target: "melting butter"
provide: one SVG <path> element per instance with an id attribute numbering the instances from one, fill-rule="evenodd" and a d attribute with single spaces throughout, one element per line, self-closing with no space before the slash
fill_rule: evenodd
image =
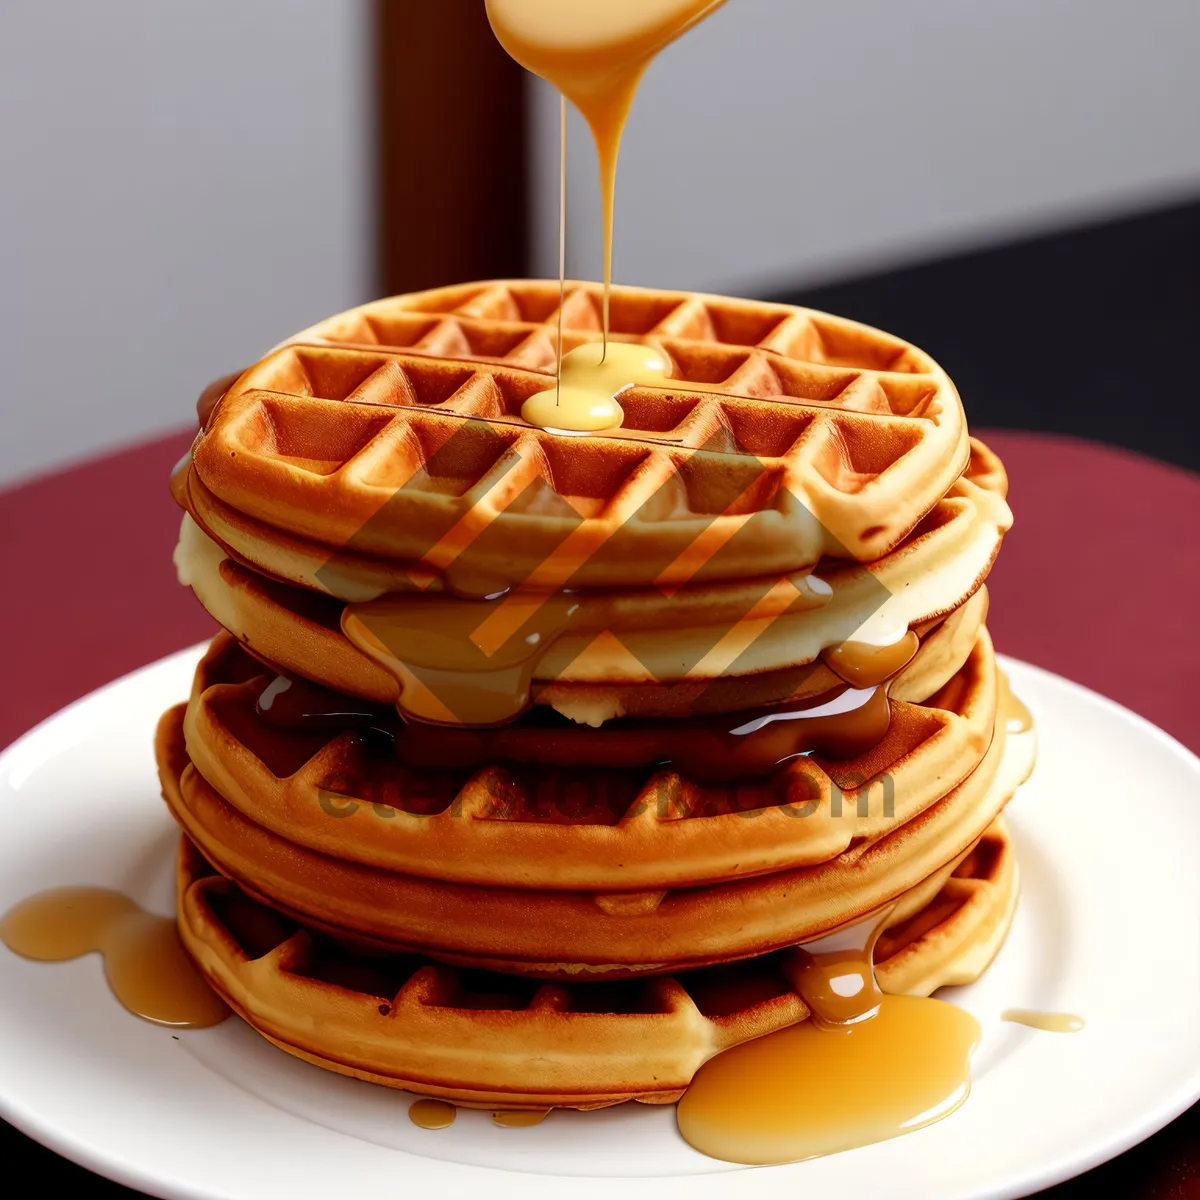
<path id="1" fill-rule="evenodd" d="M 535 394 L 526 400 L 522 408 L 522 419 L 538 427 L 569 432 L 587 432 L 602 431 L 619 427 L 625 416 L 617 398 L 621 392 L 638 385 L 659 383 L 671 375 L 671 363 L 665 353 L 651 346 L 616 342 L 605 345 L 590 343 L 579 346 L 562 357 L 557 385 Z"/>

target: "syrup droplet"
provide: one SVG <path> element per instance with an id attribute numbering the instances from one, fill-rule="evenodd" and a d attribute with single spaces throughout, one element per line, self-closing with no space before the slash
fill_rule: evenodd
<path id="1" fill-rule="evenodd" d="M 898 673 L 912 660 L 920 646 L 920 640 L 916 633 L 909 631 L 893 644 L 880 645 L 864 642 L 846 641 L 825 650 L 821 657 L 828 667 L 844 681 L 855 688 L 862 689 L 877 686 Z"/>
<path id="2" fill-rule="evenodd" d="M 433 1099 L 422 1099 L 414 1102 L 407 1112 L 412 1123 L 424 1129 L 433 1130 L 447 1128 L 454 1123 L 457 1115 L 456 1105 L 445 1101 Z"/>

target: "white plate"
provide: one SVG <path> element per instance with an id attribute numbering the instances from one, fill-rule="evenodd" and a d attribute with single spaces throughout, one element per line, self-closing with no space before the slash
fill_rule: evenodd
<path id="1" fill-rule="evenodd" d="M 96 956 L 55 966 L 24 961 L 0 947 L 0 1114 L 30 1135 L 99 1173 L 162 1197 L 382 1200 L 428 1184 L 428 1196 L 605 1197 L 767 1197 L 826 1196 L 878 1199 L 881 1180 L 891 1200 L 1016 1197 L 1063 1179 L 1117 1154 L 1165 1124 L 1200 1097 L 1200 878 L 1194 856 L 1200 841 L 1200 761 L 1158 729 L 1108 700 L 1031 666 L 1007 662 L 1014 687 L 1034 711 L 1042 744 L 1037 772 L 1009 809 L 1023 874 L 1023 900 L 1006 947 L 985 979 L 952 995 L 984 1025 L 971 1098 L 956 1115 L 918 1133 L 829 1158 L 784 1167 L 741 1169 L 704 1158 L 678 1138 L 672 1110 L 629 1105 L 590 1114 L 556 1112 L 537 1129 L 500 1129 L 483 1113 L 464 1111 L 448 1131 L 423 1131 L 408 1122 L 406 1095 L 334 1076 L 277 1051 L 238 1021 L 176 1035 L 128 1016 L 109 995 Z M 161 709 L 186 695 L 198 650 L 189 650 L 120 680 L 54 716 L 0 756 L 0 910 L 49 885 L 98 884 L 121 889 L 168 913 L 176 831 L 157 795 L 150 734 Z M 1087 1029 L 1076 1036 L 1039 1033 L 998 1020 L 1007 1006 L 1074 1011 L 1086 1016 Z"/>

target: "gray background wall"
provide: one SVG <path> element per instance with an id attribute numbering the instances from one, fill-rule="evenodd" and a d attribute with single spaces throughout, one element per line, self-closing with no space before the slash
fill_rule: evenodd
<path id="1" fill-rule="evenodd" d="M 623 145 L 618 186 L 615 277 L 626 282 L 760 293 L 1138 204 L 1200 186 L 1200 4 L 1195 0 L 728 0 L 727 5 L 665 52 L 645 77 Z M 581 121 L 573 120 L 569 149 L 568 267 L 572 274 L 594 278 L 600 261 L 594 154 Z M 534 120 L 537 170 L 535 241 L 540 274 L 557 273 L 557 98 L 539 82 Z"/>
<path id="2" fill-rule="evenodd" d="M 365 298 L 369 249 L 368 122 L 370 81 L 364 68 L 366 7 L 347 0 L 3 0 L 0 17 L 0 485 L 59 462 L 185 424 L 198 389 L 314 319 Z"/>

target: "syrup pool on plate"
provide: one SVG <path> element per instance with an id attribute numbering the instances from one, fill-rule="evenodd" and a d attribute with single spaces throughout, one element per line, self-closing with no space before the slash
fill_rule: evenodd
<path id="1" fill-rule="evenodd" d="M 0 918 L 0 939 L 16 954 L 39 961 L 60 962 L 96 952 L 103 956 L 105 975 L 114 996 L 129 1011 L 151 1022 L 182 1028 L 214 1026 L 230 1015 L 230 1010 L 205 981 L 182 946 L 173 919 L 151 914 L 123 893 L 102 887 L 56 887 L 34 895 L 16 905 Z"/>

